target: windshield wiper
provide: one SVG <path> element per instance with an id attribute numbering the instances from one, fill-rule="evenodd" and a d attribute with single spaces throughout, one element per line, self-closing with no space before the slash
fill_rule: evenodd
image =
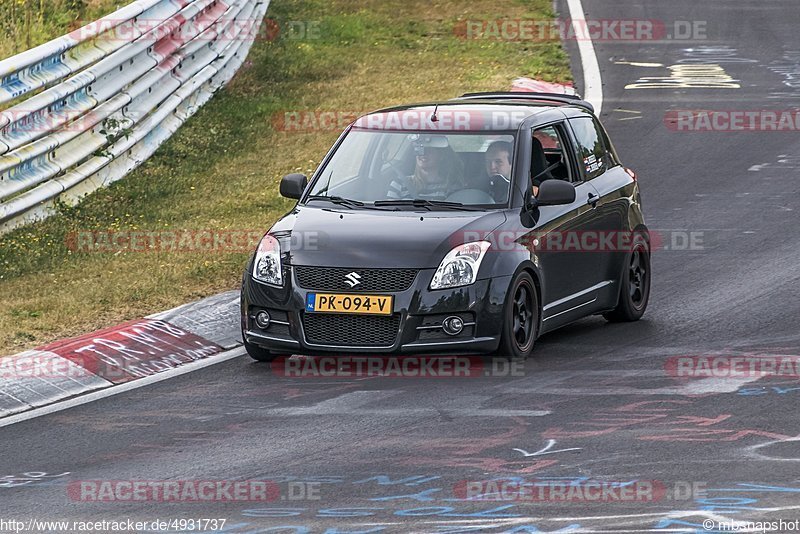
<path id="1" fill-rule="evenodd" d="M 317 195 L 311 195 L 306 198 L 306 202 L 313 200 L 325 200 L 335 204 L 351 208 L 364 206 L 365 204 L 362 202 L 337 196 Z"/>
<path id="2" fill-rule="evenodd" d="M 405 206 L 422 207 L 427 209 L 430 211 L 432 207 L 474 211 L 475 209 L 464 205 L 463 203 L 421 199 L 415 199 L 378 200 L 374 202 L 374 206 Z"/>

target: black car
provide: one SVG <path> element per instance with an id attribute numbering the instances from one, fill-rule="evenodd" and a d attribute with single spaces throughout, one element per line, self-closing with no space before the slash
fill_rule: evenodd
<path id="1" fill-rule="evenodd" d="M 481 93 L 437 103 L 391 108 L 364 115 L 344 131 L 310 180 L 295 173 L 282 178 L 280 194 L 300 202 L 265 234 L 244 274 L 241 301 L 241 322 L 245 349 L 255 360 L 268 361 L 282 354 L 368 353 L 372 354 L 489 353 L 520 359 L 528 357 L 538 336 L 586 316 L 599 313 L 611 321 L 636 321 L 644 314 L 650 291 L 650 244 L 635 173 L 624 168 L 590 104 L 575 96 L 534 93 Z"/>

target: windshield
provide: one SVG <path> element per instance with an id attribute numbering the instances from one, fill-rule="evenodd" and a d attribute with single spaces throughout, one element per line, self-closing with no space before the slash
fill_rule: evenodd
<path id="1" fill-rule="evenodd" d="M 513 149 L 515 137 L 512 133 L 496 132 L 490 134 L 439 132 L 392 132 L 354 129 L 348 134 L 319 175 L 306 200 L 319 200 L 319 196 L 383 205 L 412 206 L 429 205 L 440 206 L 442 202 L 466 206 L 501 207 L 507 204 L 512 176 Z"/>

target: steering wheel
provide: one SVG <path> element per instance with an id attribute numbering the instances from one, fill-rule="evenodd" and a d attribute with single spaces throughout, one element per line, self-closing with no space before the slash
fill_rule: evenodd
<path id="1" fill-rule="evenodd" d="M 507 201 L 510 188 L 510 179 L 501 174 L 494 174 L 489 179 L 489 183 L 490 193 L 497 203 L 503 203 Z"/>
<path id="2" fill-rule="evenodd" d="M 446 202 L 458 202 L 464 204 L 495 204 L 496 202 L 494 198 L 488 193 L 479 189 L 464 189 L 453 193 L 446 198 Z"/>

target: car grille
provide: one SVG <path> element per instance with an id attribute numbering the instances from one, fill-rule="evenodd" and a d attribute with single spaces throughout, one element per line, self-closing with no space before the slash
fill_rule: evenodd
<path id="1" fill-rule="evenodd" d="M 386 347 L 394 344 L 398 334 L 400 322 L 400 314 L 389 316 L 356 316 L 332 314 L 316 314 L 312 313 L 303 315 L 303 325 L 307 342 L 315 344 L 356 347 Z"/>
<path id="2" fill-rule="evenodd" d="M 299 286 L 306 289 L 322 291 L 367 291 L 398 292 L 407 290 L 412 284 L 418 272 L 416 269 L 370 269 L 336 268 L 298 266 L 294 268 Z M 360 276 L 360 283 L 352 287 L 347 282 L 347 275 L 354 272 Z"/>

